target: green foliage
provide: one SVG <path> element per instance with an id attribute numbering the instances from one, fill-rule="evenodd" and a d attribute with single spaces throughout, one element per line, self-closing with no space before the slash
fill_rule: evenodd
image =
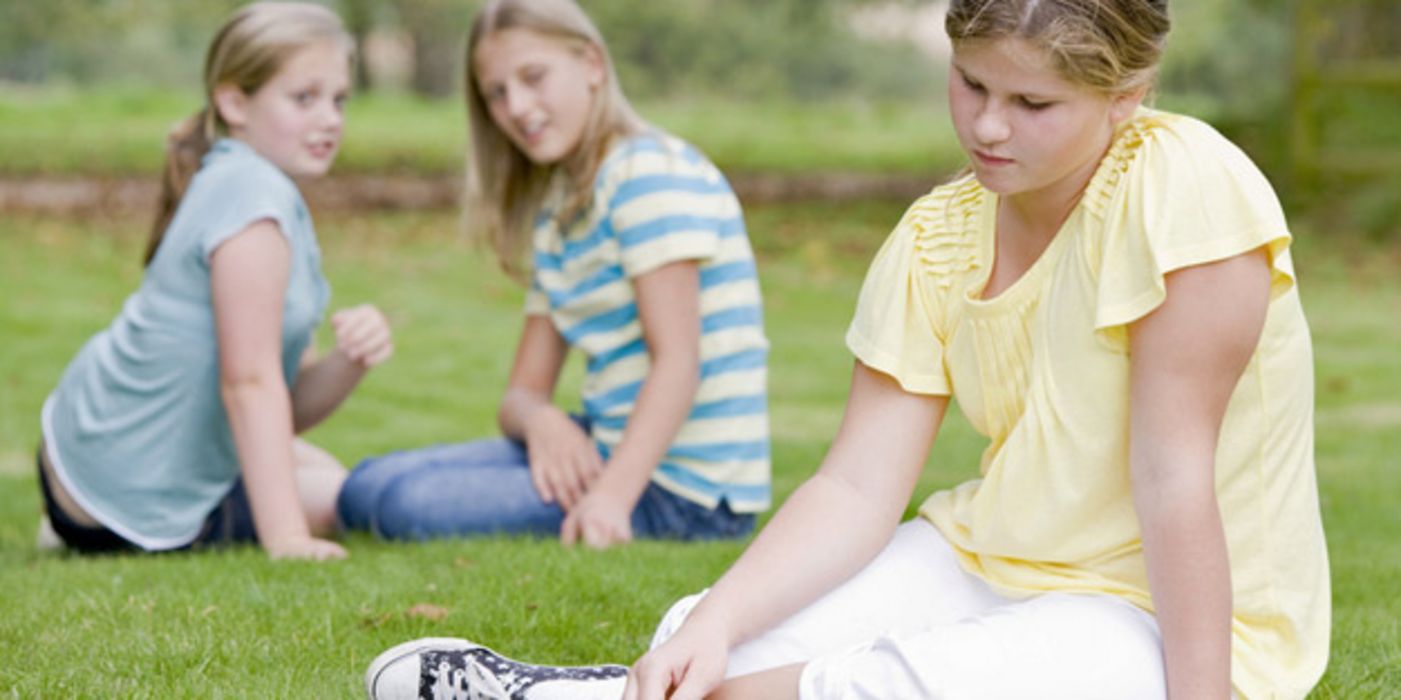
<path id="1" fill-rule="evenodd" d="M 1353 184 L 1329 199 L 1333 202 L 1340 203 L 1340 207 L 1320 206 L 1317 217 L 1322 221 L 1325 212 L 1332 215 L 1332 224 L 1340 224 L 1347 229 L 1354 229 L 1373 242 L 1401 242 L 1401 197 L 1397 197 L 1401 189 L 1401 175 L 1394 175 Z"/>
<path id="2" fill-rule="evenodd" d="M 1320 39 L 1318 49 L 1320 53 L 1331 58 L 1352 59 L 1365 59 L 1386 56 L 1398 58 L 1397 31 L 1401 24 L 1401 6 L 1393 0 L 1293 0 L 1297 3 L 1313 5 L 1313 12 L 1322 25 L 1313 29 Z"/>
<path id="3" fill-rule="evenodd" d="M 0 81 L 27 82 L 68 81 L 86 84 L 107 82 L 198 85 L 205 47 L 220 23 L 235 8 L 245 3 L 235 0 L 207 0 L 200 2 L 163 2 L 156 0 L 132 0 L 124 3 L 101 0 L 0 0 Z"/>
<path id="4" fill-rule="evenodd" d="M 861 3 L 844 0 L 602 0 L 582 3 L 606 40 L 626 91 L 633 97 L 652 98 L 716 94 L 732 98 L 771 98 L 779 96 L 813 99 L 855 94 L 882 99 L 909 93 L 928 79 L 929 64 L 908 47 L 883 45 L 858 39 L 845 25 L 846 11 Z M 415 88 L 424 94 L 447 95 L 458 89 L 463 37 L 481 0 L 391 0 L 392 18 L 385 26 L 401 26 L 413 37 L 418 71 L 430 74 L 416 79 Z"/>
<path id="5" fill-rule="evenodd" d="M 909 47 L 884 45 L 860 40 L 844 26 L 845 12 L 853 3 L 828 0 L 690 0 L 686 2 L 657 2 L 653 0 L 611 0 L 587 4 L 587 8 L 603 33 L 619 66 L 624 87 L 640 95 L 689 95 L 701 92 L 749 99 L 787 95 L 806 100 L 853 93 L 873 97 L 903 96 L 920 90 L 933 68 Z"/>
<path id="6" fill-rule="evenodd" d="M 911 50 L 860 41 L 844 24 L 846 9 L 860 3 L 844 0 L 600 0 L 583 3 L 610 43 L 628 92 L 640 98 L 715 93 L 740 98 L 794 96 L 807 99 L 855 94 L 886 98 L 913 90 L 927 78 L 928 64 Z M 69 81 L 87 85 L 116 82 L 196 88 L 205 47 L 220 23 L 240 1 L 226 0 L 192 3 L 139 0 L 112 3 L 104 0 L 0 0 L 0 81 L 26 82 Z M 416 73 L 413 87 L 424 95 L 443 96 L 459 90 L 463 39 L 480 0 L 341 0 L 329 3 L 341 10 L 352 30 L 363 36 L 372 27 L 410 36 Z"/>
<path id="7" fill-rule="evenodd" d="M 1163 105 L 1204 118 L 1244 145 L 1267 170 L 1282 171 L 1286 164 L 1287 103 L 1290 87 L 1290 17 L 1287 3 L 1250 0 L 1233 0 L 1229 2 L 1171 2 L 1173 24 L 1160 78 Z"/>

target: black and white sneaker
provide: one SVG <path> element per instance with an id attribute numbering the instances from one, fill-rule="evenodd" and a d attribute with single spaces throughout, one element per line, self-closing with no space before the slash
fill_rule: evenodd
<path id="1" fill-rule="evenodd" d="M 447 638 L 423 638 L 398 645 L 381 654 L 371 663 L 365 678 L 368 697 L 372 700 L 618 700 L 624 692 L 628 670 L 625 666 L 609 665 L 569 667 L 530 665 L 506 658 L 487 648 L 463 639 Z"/>

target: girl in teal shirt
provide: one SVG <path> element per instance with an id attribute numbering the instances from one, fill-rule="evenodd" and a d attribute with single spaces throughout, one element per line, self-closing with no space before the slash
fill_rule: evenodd
<path id="1" fill-rule="evenodd" d="M 333 314 L 337 348 L 319 359 L 311 356 L 311 334 L 322 318 L 330 296 L 311 219 L 292 177 L 317 177 L 329 170 L 340 143 L 353 43 L 334 13 L 314 4 L 257 3 L 241 9 L 220 29 L 206 55 L 204 108 L 171 135 L 162 203 L 147 253 L 145 277 L 109 327 L 88 340 L 43 406 L 39 469 L 48 522 L 62 543 L 79 552 L 182 549 L 217 542 L 256 540 L 274 557 L 325 559 L 346 556 L 342 547 L 324 538 L 335 532 L 334 502 L 345 473 L 331 456 L 294 437 L 330 414 L 368 370 L 392 354 L 390 330 L 381 312 L 367 305 Z"/>

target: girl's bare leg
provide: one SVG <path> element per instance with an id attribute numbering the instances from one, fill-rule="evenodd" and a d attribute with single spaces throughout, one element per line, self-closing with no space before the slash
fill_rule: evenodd
<path id="1" fill-rule="evenodd" d="M 337 459 L 328 452 L 300 438 L 293 438 L 293 455 L 296 466 L 296 477 L 301 504 L 313 536 L 325 538 L 335 536 L 338 532 L 336 501 L 347 472 Z"/>
<path id="2" fill-rule="evenodd" d="M 796 700 L 798 696 L 799 681 L 804 664 L 793 664 L 733 678 L 727 680 L 707 697 L 707 700 Z"/>

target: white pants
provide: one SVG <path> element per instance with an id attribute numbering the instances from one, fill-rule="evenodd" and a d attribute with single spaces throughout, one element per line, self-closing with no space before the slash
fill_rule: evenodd
<path id="1" fill-rule="evenodd" d="M 888 547 L 855 576 L 772 629 L 732 650 L 726 674 L 730 678 L 784 665 L 805 663 L 799 690 L 801 700 L 857 699 L 1036 700 L 1160 700 L 1166 696 L 1159 630 L 1153 616 L 1114 596 L 1050 593 L 1023 599 L 1006 598 L 960 567 L 949 544 L 932 524 L 918 518 L 900 526 Z M 665 616 L 652 641 L 654 647 L 671 637 L 705 592 L 680 600 Z"/>

